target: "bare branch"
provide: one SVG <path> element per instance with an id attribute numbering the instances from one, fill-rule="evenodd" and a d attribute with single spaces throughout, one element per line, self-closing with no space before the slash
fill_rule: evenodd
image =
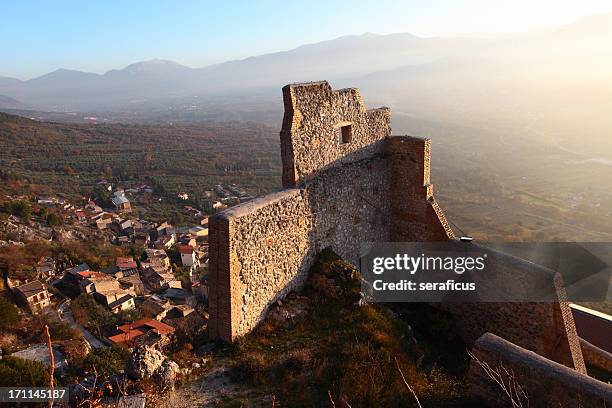
<path id="1" fill-rule="evenodd" d="M 418 398 L 414 390 L 409 384 L 405 378 L 405 377 L 400 367 L 397 357 L 394 357 L 395 364 L 397 369 L 398 370 L 405 385 L 410 392 L 411 392 L 415 399 L 419 408 L 423 408 L 422 407 Z"/>
<path id="2" fill-rule="evenodd" d="M 328 390 L 328 397 L 330 402 L 331 408 L 336 408 L 335 403 L 332 397 L 330 390 Z"/>
<path id="3" fill-rule="evenodd" d="M 346 396 L 342 396 L 341 399 L 341 401 L 346 407 L 351 408 L 352 408 L 348 401 Z"/>
<path id="4" fill-rule="evenodd" d="M 469 351 L 468 352 L 469 357 L 480 366 L 488 378 L 492 380 L 509 400 L 513 408 L 526 408 L 523 404 L 525 401 L 527 408 L 529 407 L 529 399 L 527 393 L 518 382 L 513 372 L 507 369 L 500 363 L 499 368 L 496 370 L 490 366 L 487 362 L 480 360 L 473 352 Z"/>
<path id="5" fill-rule="evenodd" d="M 49 386 L 51 390 L 52 399 L 48 403 L 49 408 L 52 408 L 54 400 L 53 398 L 54 382 L 54 358 L 51 340 L 48 325 L 45 325 L 45 332 L 48 348 L 50 365 L 49 369 L 50 371 L 49 376 L 50 376 L 49 380 L 50 382 Z"/>

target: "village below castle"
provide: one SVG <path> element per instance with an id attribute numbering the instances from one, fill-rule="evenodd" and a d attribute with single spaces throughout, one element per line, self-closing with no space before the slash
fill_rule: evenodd
<path id="1" fill-rule="evenodd" d="M 92 372 L 80 378 L 72 376 L 75 349 L 79 349 L 81 360 L 88 355 L 105 355 L 105 350 L 145 348 L 157 358 L 159 367 L 164 360 L 164 349 L 178 340 L 192 348 L 191 337 L 198 335 L 206 329 L 208 288 L 208 213 L 192 206 L 188 192 L 176 193 L 175 205 L 183 215 L 173 219 L 181 225 L 173 225 L 172 220 L 157 222 L 145 220 L 147 207 L 141 201 L 142 195 L 156 197 L 154 188 L 141 183 L 122 189 L 103 178 L 96 183 L 96 190 L 108 192 L 107 205 L 99 205 L 94 198 L 84 198 L 81 203 L 75 203 L 59 196 L 7 195 L 0 209 L 0 245 L 4 292 L 3 305 L 7 310 L 0 333 L 0 346 L 14 357 L 50 365 L 49 354 L 41 336 L 19 337 L 11 333 L 17 325 L 25 332 L 41 330 L 43 324 L 51 328 L 56 373 L 77 382 L 85 391 L 95 389 Z M 250 196 L 236 185 L 216 185 L 207 195 L 213 213 L 238 203 L 250 200 Z M 201 363 L 194 349 L 187 370 L 200 367 Z M 92 242 L 96 244 L 70 253 L 70 246 L 78 246 L 80 242 Z M 151 377 L 152 371 L 135 373 L 142 378 Z M 170 369 L 179 372 L 175 362 Z"/>

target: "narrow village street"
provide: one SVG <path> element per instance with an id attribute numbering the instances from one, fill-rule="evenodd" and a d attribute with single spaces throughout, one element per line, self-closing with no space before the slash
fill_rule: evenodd
<path id="1" fill-rule="evenodd" d="M 81 325 L 74 320 L 70 306 L 70 299 L 67 299 L 62 303 L 58 306 L 57 311 L 60 320 L 68 322 L 71 326 L 79 331 L 90 346 L 95 349 L 108 347 L 104 343 L 99 340 L 88 331 Z"/>

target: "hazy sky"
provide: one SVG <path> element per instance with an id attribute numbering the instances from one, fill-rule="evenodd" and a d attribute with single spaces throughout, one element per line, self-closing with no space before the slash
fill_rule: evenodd
<path id="1" fill-rule="evenodd" d="M 274 1 L 270 0 L 216 1 L 109 0 L 103 1 L 34 1 L 4 1 L 1 7 L 0 26 L 0 75 L 28 79 L 59 68 L 67 68 L 101 73 L 139 61 L 156 58 L 169 59 L 194 67 L 293 48 L 299 45 L 330 39 L 347 34 L 409 32 L 423 37 L 461 33 L 498 33 L 522 31 L 569 23 L 589 14 L 612 11 L 612 0 L 406 0 L 402 1 L 384 0 L 367 1 L 343 0 Z"/>

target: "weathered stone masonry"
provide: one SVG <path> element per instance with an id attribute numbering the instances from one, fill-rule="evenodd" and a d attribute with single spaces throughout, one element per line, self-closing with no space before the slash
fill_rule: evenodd
<path id="1" fill-rule="evenodd" d="M 391 136 L 389 108 L 366 110 L 358 89 L 332 90 L 327 82 L 289 85 L 283 88 L 285 111 L 280 135 L 283 167 L 283 190 L 232 208 L 210 219 L 209 305 L 210 309 L 209 331 L 211 338 L 232 341 L 252 330 L 263 318 L 271 305 L 292 290 L 301 287 L 316 256 L 322 249 L 330 247 L 347 261 L 358 264 L 361 242 L 440 241 L 454 239 L 453 233 L 433 195 L 433 188 L 430 182 L 430 140 L 404 136 Z M 517 288 L 536 279 L 557 294 L 558 303 L 443 303 L 436 305 L 454 315 L 459 333 L 481 360 L 493 367 L 509 369 L 529 392 L 550 396 L 566 402 L 599 403 L 610 400 L 610 386 L 588 378 L 574 322 L 559 276 L 552 271 L 498 252 L 489 259 L 498 261 L 494 272 L 486 284 Z M 499 406 L 499 391 L 473 360 L 470 370 L 473 391 L 483 397 L 490 406 Z M 599 366 L 607 366 L 610 362 L 604 359 Z M 571 368 L 567 370 L 553 361 Z M 550 392 L 542 391 L 542 383 Z"/>
<path id="2" fill-rule="evenodd" d="M 210 218 L 210 277 L 211 287 L 209 301 L 211 318 L 209 328 L 211 336 L 231 341 L 239 334 L 247 333 L 261 319 L 271 300 L 282 296 L 292 288 L 301 285 L 307 264 L 304 260 L 311 256 L 308 232 L 311 228 L 312 215 L 303 192 L 298 189 L 289 189 L 265 198 L 252 201 L 246 205 L 237 207 L 218 217 Z"/>
<path id="3" fill-rule="evenodd" d="M 435 241 L 453 239 L 453 233 L 434 197 L 430 177 L 430 160 L 431 144 L 430 140 L 404 136 L 391 136 L 391 114 L 388 108 L 366 110 L 358 89 L 332 90 L 327 82 L 289 85 L 283 88 L 285 111 L 280 135 L 283 167 L 283 190 L 238 206 L 212 217 L 210 221 L 210 334 L 212 338 L 232 341 L 252 330 L 263 317 L 272 303 L 303 284 L 317 253 L 328 246 L 349 262 L 358 264 L 361 242 Z M 507 340 L 583 372 L 584 365 L 572 319 L 562 295 L 559 303 L 536 305 L 514 304 L 455 304 L 446 309 L 459 320 L 462 337 L 470 344 L 485 332 L 501 333 Z M 511 259 L 504 267 L 517 270 L 508 277 L 532 272 L 534 267 Z M 546 276 L 551 271 L 537 270 Z M 549 281 L 554 285 L 554 277 L 550 274 Z"/>
<path id="4" fill-rule="evenodd" d="M 250 331 L 262 318 L 270 305 L 290 291 L 301 286 L 317 253 L 328 246 L 349 262 L 358 263 L 361 242 L 382 242 L 394 240 L 446 240 L 453 235 L 433 197 L 429 177 L 430 144 L 428 140 L 409 137 L 391 137 L 391 117 L 389 108 L 366 110 L 358 89 L 332 90 L 327 82 L 287 85 L 283 90 L 285 112 L 281 134 L 284 190 L 238 206 L 211 218 L 210 233 L 210 332 L 212 337 L 230 341 Z M 398 222 L 402 227 L 391 229 Z"/>

